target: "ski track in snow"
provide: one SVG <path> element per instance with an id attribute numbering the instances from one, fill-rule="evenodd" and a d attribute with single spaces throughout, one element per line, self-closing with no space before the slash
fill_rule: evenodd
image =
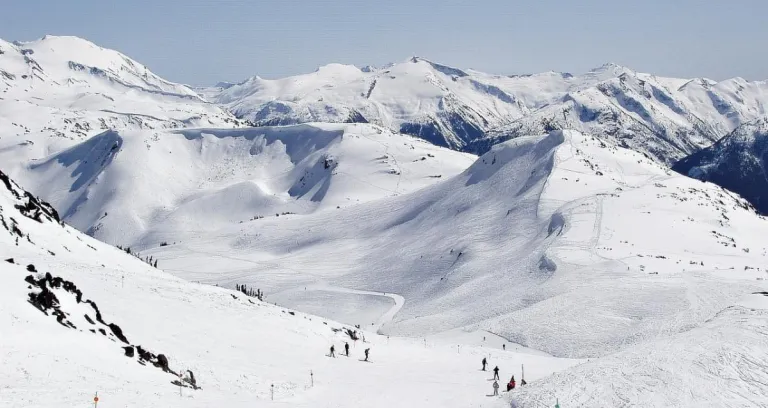
<path id="1" fill-rule="evenodd" d="M 362 295 L 379 296 L 392 299 L 393 305 L 387 312 L 380 316 L 376 322 L 370 326 L 364 326 L 365 329 L 375 332 L 379 332 L 384 325 L 390 322 L 403 306 L 405 302 L 404 298 L 398 294 L 383 292 L 377 292 L 344 288 L 321 283 L 310 285 L 305 288 L 298 288 L 280 293 L 283 294 L 292 292 L 307 291 L 315 290 L 320 291 Z"/>

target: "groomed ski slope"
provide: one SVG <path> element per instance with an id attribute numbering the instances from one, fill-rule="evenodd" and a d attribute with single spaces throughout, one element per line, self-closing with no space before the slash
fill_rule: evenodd
<path id="1" fill-rule="evenodd" d="M 47 207 L 34 203 L 16 184 L 0 182 L 0 258 L 13 260 L 0 262 L 0 350 L 3 362 L 0 373 L 0 407 L 34 407 L 91 406 L 94 394 L 98 392 L 100 408 L 133 406 L 150 407 L 368 407 L 506 407 L 504 399 L 486 397 L 491 391 L 491 373 L 479 371 L 481 358 L 488 357 L 491 365 L 499 365 L 503 376 L 518 372 L 524 363 L 528 380 L 533 380 L 581 362 L 577 361 L 469 345 L 460 346 L 454 342 L 388 337 L 365 332 L 365 341 L 350 342 L 352 356 L 326 357 L 332 343 L 340 355 L 348 335 L 333 330 L 350 326 L 275 306 L 227 289 L 183 281 L 152 267 L 123 252 L 84 235 L 70 227 L 57 224 Z M 28 302 L 28 294 L 41 292 L 24 278 L 31 275 L 35 280 L 47 274 L 73 282 L 82 293 L 81 303 L 65 288 L 52 289 L 65 319 L 61 324 Z M 120 332 L 130 344 L 167 357 L 171 371 L 192 370 L 199 390 L 181 389 L 171 383 L 176 377 L 152 365 L 124 355 L 126 343 L 96 319 L 119 326 Z M 364 348 L 371 348 L 371 362 L 362 362 Z M 92 301 L 98 305 L 99 314 L 85 302 Z M 106 328 L 105 334 L 90 330 Z"/>
<path id="2" fill-rule="evenodd" d="M 475 160 L 475 156 L 437 147 L 415 138 L 397 134 L 369 124 L 308 124 L 295 126 L 239 129 L 187 129 L 172 131 L 107 131 L 64 151 L 30 163 L 27 167 L 18 170 L 19 179 L 61 211 L 64 220 L 81 230 L 103 241 L 124 246 L 144 246 L 177 241 L 176 231 L 184 231 L 183 235 L 210 236 L 225 226 L 244 226 L 249 222 L 281 217 L 293 217 L 318 211 L 332 211 L 385 197 L 408 193 L 458 174 Z"/>
<path id="3" fill-rule="evenodd" d="M 156 256 L 167 270 L 185 279 L 231 286 L 244 283 L 265 290 L 269 299 L 284 300 L 294 308 L 323 312 L 315 305 L 318 295 L 331 304 L 342 304 L 345 299 L 330 300 L 334 293 L 312 293 L 311 286 L 317 284 L 343 288 L 399 294 L 406 301 L 392 322 L 382 325 L 382 333 L 418 337 L 461 328 L 472 331 L 483 329 L 525 346 L 564 357 L 600 357 L 634 344 L 693 329 L 745 296 L 764 287 L 767 224 L 744 201 L 711 184 L 706 184 L 672 173 L 639 154 L 570 130 L 542 136 L 522 138 L 498 145 L 461 174 L 412 194 L 386 198 L 340 210 L 258 220 L 220 230 L 208 237 L 185 234 L 183 230 L 165 231 L 176 243 L 147 250 L 143 254 Z M 351 324 L 371 325 L 388 308 L 374 301 L 367 312 L 360 301 L 359 315 L 334 316 Z"/>
<path id="4" fill-rule="evenodd" d="M 765 351 L 768 347 L 768 297 L 764 294 L 750 294 L 739 303 L 724 309 L 695 329 L 667 337 L 661 337 L 606 357 L 591 361 L 561 373 L 557 373 L 506 396 L 512 407 L 538 408 L 553 407 L 552 400 L 559 400 L 560 407 L 765 407 L 768 403 L 768 375 L 765 370 L 768 360 Z"/>

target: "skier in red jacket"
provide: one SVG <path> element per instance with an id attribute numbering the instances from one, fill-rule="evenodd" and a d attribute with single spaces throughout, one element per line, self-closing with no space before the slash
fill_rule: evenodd
<path id="1" fill-rule="evenodd" d="M 508 392 L 515 388 L 516 384 L 514 377 L 513 375 L 512 377 L 508 384 L 507 385 L 507 390 Z"/>

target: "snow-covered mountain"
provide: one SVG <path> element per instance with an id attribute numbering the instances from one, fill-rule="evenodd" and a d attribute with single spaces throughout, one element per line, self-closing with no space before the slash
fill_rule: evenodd
<path id="1" fill-rule="evenodd" d="M 695 153 L 678 162 L 673 166 L 673 170 L 697 179 L 712 182 L 737 193 L 748 200 L 762 213 L 768 214 L 768 118 L 764 118 L 754 122 L 743 125 L 711 146 Z"/>
<path id="2" fill-rule="evenodd" d="M 360 69 L 351 65 L 331 64 L 319 68 L 314 73 L 275 80 L 266 80 L 257 76 L 238 84 L 228 84 L 204 92 L 212 100 L 226 107 L 237 116 L 249 120 L 258 125 L 290 124 L 308 122 L 370 122 L 404 133 L 418 136 L 437 145 L 461 149 L 471 140 L 480 136 L 485 130 L 510 118 L 519 117 L 526 109 L 512 96 L 490 84 L 482 82 L 467 72 L 415 57 L 405 62 L 385 67 Z"/>
<path id="3" fill-rule="evenodd" d="M 162 241 L 175 241 L 174 236 L 166 232 L 182 229 L 199 234 L 266 217 L 290 217 L 325 210 L 331 211 L 384 197 L 409 193 L 455 175 L 462 171 L 477 158 L 472 155 L 438 147 L 419 139 L 399 134 L 368 124 L 316 124 L 273 128 L 225 129 L 189 129 L 169 131 L 106 131 L 68 149 L 32 163 L 19 174 L 20 179 L 54 204 L 67 222 L 102 241 L 127 246 L 139 244 L 146 238 L 155 245 Z"/>
<path id="4" fill-rule="evenodd" d="M 735 79 L 722 82 L 661 78 L 609 64 L 582 75 L 553 73 L 508 77 L 456 69 L 419 58 L 383 67 L 326 66 L 311 74 L 277 80 L 259 79 L 198 90 L 162 80 L 123 55 L 73 37 L 49 37 L 30 43 L 0 43 L 0 190 L 0 375 L 0 407 L 83 405 L 98 391 L 102 406 L 226 406 L 443 407 L 564 406 L 751 406 L 766 400 L 766 267 L 768 223 L 747 201 L 719 187 L 671 172 L 666 165 L 737 129 L 691 162 L 687 175 L 727 174 L 741 181 L 759 174 L 764 158 L 766 83 Z M 501 398 L 491 398 L 489 375 L 478 370 L 483 357 L 502 368 L 502 384 L 524 364 L 528 385 Z M 241 128 L 232 114 L 205 101 L 210 97 L 260 128 Z M 334 343 L 338 354 L 350 340 L 353 357 L 332 359 L 324 355 Z M 267 303 L 232 290 L 239 285 L 263 290 Z M 62 221 L 106 242 L 131 247 L 131 255 L 81 233 Z M 366 341 L 351 342 L 353 325 L 360 325 Z M 9 174 L 53 204 L 48 204 L 10 180 Z M 373 364 L 361 361 L 364 348 L 373 348 Z M 368 123 L 299 123 L 315 121 Z"/>
<path id="5" fill-rule="evenodd" d="M 225 84 L 202 91 L 211 99 L 226 107 L 237 116 L 248 119 L 258 125 L 296 123 L 311 121 L 340 122 L 369 122 L 419 137 L 439 145 L 475 153 L 484 153 L 495 143 L 517 137 L 560 129 L 574 129 L 612 140 L 668 164 L 709 145 L 741 124 L 766 114 L 768 103 L 768 82 L 748 82 L 741 77 L 719 82 L 704 79 L 686 79 L 666 78 L 641 73 L 613 64 L 608 64 L 581 75 L 550 72 L 532 75 L 504 76 L 448 67 L 420 58 L 413 58 L 405 62 L 377 69 L 335 64 L 324 66 L 313 73 L 274 80 L 253 77 L 239 84 Z"/>
<path id="6" fill-rule="evenodd" d="M 0 39 L 0 158 L 5 164 L 48 155 L 109 129 L 159 129 L 195 126 L 226 127 L 237 126 L 237 121 L 231 114 L 204 100 L 188 87 L 167 81 L 150 72 L 146 67 L 118 52 L 100 47 L 83 39 L 75 37 L 47 36 L 36 41 L 10 43 Z"/>

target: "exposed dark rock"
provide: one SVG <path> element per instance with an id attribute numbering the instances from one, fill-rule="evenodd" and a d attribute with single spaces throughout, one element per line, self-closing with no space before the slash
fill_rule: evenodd
<path id="1" fill-rule="evenodd" d="M 100 333 L 106 337 L 113 336 L 129 346 L 123 347 L 126 356 L 132 357 L 137 353 L 139 357 L 138 362 L 143 365 L 150 364 L 161 369 L 165 372 L 178 376 L 170 367 L 168 357 L 164 354 L 155 354 L 137 345 L 131 345 L 120 327 L 114 323 L 106 323 L 96 303 L 90 299 L 83 300 L 83 295 L 73 282 L 47 273 L 39 279 L 32 275 L 26 276 L 24 280 L 29 283 L 33 291 L 28 294 L 30 303 L 47 315 L 52 315 L 56 317 L 58 323 L 69 328 L 76 329 L 75 325 L 67 319 L 69 314 L 62 310 L 58 299 L 51 289 L 61 289 L 76 297 L 78 303 L 89 304 L 96 316 L 96 322 L 87 314 L 83 315 L 86 321 L 95 326 L 103 326 L 88 330 L 92 333 Z M 189 383 L 190 388 L 199 389 L 192 374 L 192 383 Z M 32 264 L 29 268 L 36 271 Z M 185 383 L 191 380 L 185 379 Z"/>
<path id="2" fill-rule="evenodd" d="M 169 367 L 169 363 L 167 357 L 163 354 L 158 354 L 156 360 L 158 361 L 154 364 L 157 366 L 164 370 L 162 371 L 168 372 L 170 371 Z"/>

